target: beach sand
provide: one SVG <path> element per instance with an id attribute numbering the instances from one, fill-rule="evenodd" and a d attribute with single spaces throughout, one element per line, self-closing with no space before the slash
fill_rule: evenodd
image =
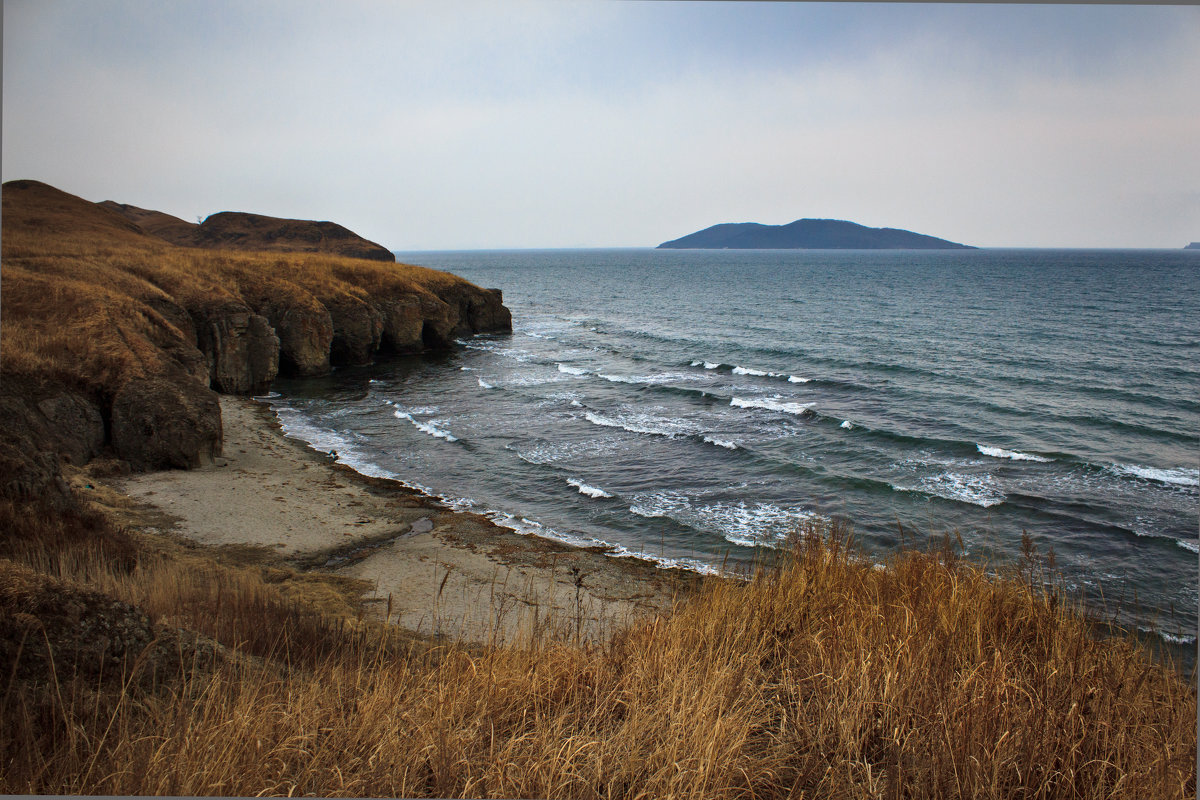
<path id="1" fill-rule="evenodd" d="M 142 512 L 124 521 L 189 540 L 201 546 L 245 553 L 256 561 L 362 579 L 373 588 L 366 593 L 371 607 L 394 623 L 420 633 L 473 642 L 512 642 L 547 633 L 601 639 L 625 622 L 669 608 L 674 597 L 696 585 L 698 576 L 679 570 L 663 570 L 640 560 L 612 557 L 597 549 L 581 549 L 498 526 L 484 516 L 450 510 L 439 502 L 392 481 L 363 476 L 284 434 L 268 407 L 246 398 L 222 396 L 223 456 L 203 468 L 138 474 L 107 480 L 114 490 L 126 494 Z"/>

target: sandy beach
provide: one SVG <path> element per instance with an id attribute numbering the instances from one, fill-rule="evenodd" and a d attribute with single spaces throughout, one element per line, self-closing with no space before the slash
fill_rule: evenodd
<path id="1" fill-rule="evenodd" d="M 517 641 L 536 633 L 601 638 L 626 621 L 667 608 L 679 591 L 694 582 L 694 576 L 533 536 L 517 534 L 480 515 L 458 512 L 395 482 L 362 476 L 297 440 L 286 437 L 268 407 L 246 398 L 222 395 L 223 457 L 197 470 L 144 473 L 108 480 L 116 491 L 126 494 L 141 510 L 139 526 L 178 536 L 203 546 L 252 554 L 253 560 L 362 579 L 372 586 L 366 597 L 379 615 L 413 631 L 472 642 Z"/>

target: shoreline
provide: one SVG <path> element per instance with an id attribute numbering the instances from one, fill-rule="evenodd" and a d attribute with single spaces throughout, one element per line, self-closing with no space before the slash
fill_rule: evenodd
<path id="1" fill-rule="evenodd" d="M 604 548 L 583 548 L 531 534 L 519 534 L 479 514 L 453 510 L 438 500 L 393 480 L 364 475 L 286 434 L 269 406 L 248 398 L 222 395 L 223 455 L 198 469 L 150 472 L 108 479 L 112 487 L 153 513 L 139 526 L 185 539 L 204 547 L 240 553 L 248 560 L 359 579 L 374 586 L 363 597 L 377 615 L 415 632 L 468 642 L 515 641 L 554 635 L 600 640 L 629 621 L 669 609 L 677 595 L 703 580 L 701 576 L 682 569 L 666 569 L 640 559 L 611 557 Z"/>

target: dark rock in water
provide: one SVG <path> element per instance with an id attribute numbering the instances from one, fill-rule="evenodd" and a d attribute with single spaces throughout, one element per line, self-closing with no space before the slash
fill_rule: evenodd
<path id="1" fill-rule="evenodd" d="M 467 317 L 473 333 L 498 332 L 510 332 L 512 328 L 511 311 L 503 305 L 503 296 L 502 289 L 484 289 L 485 294 L 474 296 L 468 300 L 467 309 Z"/>
<path id="2" fill-rule="evenodd" d="M 1184 249 L 1193 249 L 1200 250 L 1200 242 L 1192 242 L 1186 245 Z"/>
<path id="3" fill-rule="evenodd" d="M 379 347 L 384 325 L 382 316 L 379 311 L 363 299 L 347 293 L 342 293 L 323 301 L 329 311 L 333 326 L 333 335 L 330 347 L 330 363 L 336 366 L 349 365 L 363 365 L 371 363 Z"/>
<path id="4" fill-rule="evenodd" d="M 111 418 L 111 442 L 117 456 L 139 469 L 193 468 L 209 462 L 221 452 L 222 433 L 220 409 L 216 393 L 205 387 L 188 380 L 154 377 L 132 379 L 119 388 L 113 399 Z"/>
<path id="5" fill-rule="evenodd" d="M 307 303 L 284 302 L 272 298 L 256 309 L 266 317 L 279 340 L 279 372 L 290 376 L 307 377 L 326 375 L 330 369 L 330 352 L 334 329 L 329 309 L 311 297 Z"/>
<path id="6" fill-rule="evenodd" d="M 265 392 L 278 373 L 280 342 L 267 318 L 244 309 L 233 309 L 215 313 L 197 325 L 197 345 L 206 357 L 212 389 L 228 394 L 252 394 Z"/>
<path id="7" fill-rule="evenodd" d="M 502 292 L 497 289 L 480 289 L 468 284 L 450 285 L 438 292 L 438 296 L 452 308 L 453 312 L 455 336 L 467 336 L 477 333 L 511 331 L 511 312 L 502 304 Z"/>
<path id="8" fill-rule="evenodd" d="M 420 352 L 426 348 L 422 337 L 425 321 L 419 297 L 414 294 L 390 297 L 372 298 L 373 304 L 382 317 L 383 329 L 380 344 L 380 350 L 399 354 Z"/>
<path id="9" fill-rule="evenodd" d="M 755 223 L 732 223 L 720 224 L 659 245 L 658 249 L 976 249 L 969 246 L 905 230 L 889 228 L 871 228 L 843 220 L 817 219 L 801 219 L 785 225 L 772 226 Z"/>

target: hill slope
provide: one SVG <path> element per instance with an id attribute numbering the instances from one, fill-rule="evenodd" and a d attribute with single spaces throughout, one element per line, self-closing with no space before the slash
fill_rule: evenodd
<path id="1" fill-rule="evenodd" d="M 296 252 L 326 253 L 354 258 L 391 262 L 395 261 L 394 254 L 379 244 L 372 242 L 333 222 L 286 219 L 242 212 L 221 212 L 210 216 L 198 225 L 164 213 L 109 201 L 97 204 L 121 215 L 140 226 L 146 232 L 177 246 L 247 251 Z"/>
<path id="2" fill-rule="evenodd" d="M 817 219 L 800 219 L 788 224 L 775 226 L 752 223 L 724 223 L 660 244 L 658 249 L 974 249 L 969 246 L 905 230 L 890 228 L 871 228 L 843 220 Z"/>

